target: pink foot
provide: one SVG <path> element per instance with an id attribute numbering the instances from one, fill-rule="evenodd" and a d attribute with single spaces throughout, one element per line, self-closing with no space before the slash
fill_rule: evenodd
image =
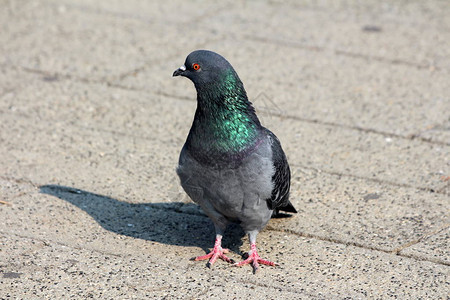
<path id="1" fill-rule="evenodd" d="M 234 261 L 226 256 L 225 254 L 229 252 L 229 249 L 225 249 L 221 247 L 221 238 L 216 238 L 214 247 L 211 252 L 203 256 L 199 256 L 192 259 L 196 261 L 210 259 L 207 265 L 209 268 L 216 262 L 217 258 L 220 258 L 225 261 L 230 263 L 234 263 Z"/>
<path id="2" fill-rule="evenodd" d="M 259 269 L 259 264 L 262 264 L 272 266 L 278 266 L 279 264 L 267 260 L 261 259 L 257 252 L 256 245 L 257 244 L 251 244 L 251 249 L 248 255 L 248 258 L 238 263 L 233 264 L 236 266 L 241 266 L 247 264 L 252 263 L 253 269 L 255 274 Z"/>

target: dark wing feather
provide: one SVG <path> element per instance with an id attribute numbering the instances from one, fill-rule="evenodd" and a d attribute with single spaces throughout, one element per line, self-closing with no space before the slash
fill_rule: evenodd
<path id="1" fill-rule="evenodd" d="M 289 201 L 290 181 L 291 176 L 290 173 L 290 169 L 284 152 L 278 139 L 270 130 L 266 129 L 267 134 L 271 140 L 272 154 L 273 163 L 274 163 L 275 172 L 272 178 L 274 185 L 272 192 L 271 198 L 267 199 L 267 203 L 269 208 L 274 210 L 276 215 L 280 209 L 281 210 L 288 212 L 296 213 L 297 211 Z"/>

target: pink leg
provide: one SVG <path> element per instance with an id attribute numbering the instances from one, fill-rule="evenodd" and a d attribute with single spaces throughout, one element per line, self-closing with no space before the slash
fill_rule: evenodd
<path id="1" fill-rule="evenodd" d="M 255 274 L 259 269 L 259 265 L 260 263 L 265 265 L 274 266 L 278 266 L 279 264 L 267 260 L 261 259 L 257 252 L 256 245 L 256 243 L 251 243 L 251 249 L 249 253 L 248 254 L 248 258 L 243 261 L 233 264 L 236 266 L 241 266 L 247 264 L 252 263 L 253 268 Z"/>
<path id="2" fill-rule="evenodd" d="M 192 259 L 196 261 L 210 259 L 208 263 L 208 267 L 210 267 L 216 262 L 217 258 L 220 258 L 225 261 L 231 263 L 235 262 L 224 254 L 229 252 L 229 249 L 222 249 L 221 244 L 222 236 L 217 235 L 216 238 L 215 242 L 214 247 L 211 252 L 203 256 L 199 256 Z"/>

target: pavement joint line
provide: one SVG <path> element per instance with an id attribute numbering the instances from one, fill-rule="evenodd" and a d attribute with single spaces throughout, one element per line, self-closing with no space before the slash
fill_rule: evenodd
<path id="1" fill-rule="evenodd" d="M 130 76 L 134 76 L 136 75 L 147 68 L 148 66 L 149 65 L 155 61 L 152 60 L 150 60 L 148 61 L 142 65 L 133 69 L 122 73 L 116 76 L 117 80 L 121 81 L 125 79 Z"/>
<path id="2" fill-rule="evenodd" d="M 91 248 L 78 246 L 64 243 L 52 240 L 47 240 L 40 238 L 30 236 L 16 233 L 7 232 L 0 230 L 0 234 L 4 235 L 5 236 L 14 236 L 25 239 L 33 240 L 41 242 L 46 246 L 50 247 L 52 244 L 60 246 L 62 246 L 73 249 L 82 250 L 93 251 L 91 252 L 99 253 L 104 255 L 108 255 L 117 257 L 121 257 L 123 258 L 129 256 L 129 255 L 118 254 L 114 253 Z"/>
<path id="3" fill-rule="evenodd" d="M 427 192 L 432 193 L 447 195 L 447 192 L 441 189 L 436 190 L 432 188 L 427 187 L 413 186 L 408 184 L 402 183 L 397 183 L 392 181 L 375 178 L 366 177 L 362 176 L 349 174 L 336 171 L 319 169 L 314 167 L 297 164 L 291 164 L 292 167 L 296 167 L 305 169 L 312 170 L 318 173 L 323 173 L 331 175 L 338 176 L 360 179 L 381 184 L 390 185 L 398 187 L 403 187 L 408 188 L 415 189 Z"/>
<path id="4" fill-rule="evenodd" d="M 23 71 L 44 76 L 44 80 L 47 78 L 51 78 L 53 82 L 54 81 L 61 79 L 66 79 L 73 80 L 84 83 L 93 84 L 105 84 L 109 86 L 109 82 L 106 77 L 105 79 L 104 77 L 99 79 L 91 79 L 74 75 L 69 74 L 65 74 L 53 71 L 49 71 L 45 70 L 32 68 L 25 66 L 19 66 Z"/>
<path id="5" fill-rule="evenodd" d="M 423 258 L 413 255 L 405 255 L 400 252 L 406 248 L 438 233 L 442 230 L 444 230 L 450 226 L 450 224 L 446 224 L 438 229 L 424 235 L 418 239 L 400 246 L 393 250 L 388 250 L 355 242 L 350 242 L 334 238 L 321 236 L 303 232 L 299 232 L 287 229 L 278 229 L 268 224 L 264 230 L 275 232 L 286 233 L 306 238 L 324 241 L 334 244 L 337 244 L 347 246 L 351 246 L 359 248 L 403 257 L 419 261 L 426 261 L 441 265 L 450 265 L 450 263 L 435 259 Z M 159 210 L 170 211 L 181 214 L 200 216 L 207 218 L 207 215 L 180 211 L 180 208 L 186 204 L 180 204 L 180 206 L 176 208 L 168 208 L 166 207 L 154 208 Z M 86 249 L 92 251 L 99 251 L 97 252 L 108 254 L 108 252 L 87 248 L 71 246 L 58 242 L 54 242 L 57 244 L 80 249 Z M 25 238 L 35 239 L 47 244 L 47 241 L 40 239 L 18 234 L 15 235 Z M 108 197 L 99 194 L 94 194 L 99 198 Z M 121 255 L 110 253 L 112 255 L 121 256 Z"/>
<path id="6" fill-rule="evenodd" d="M 161 91 L 157 91 L 152 93 L 154 93 L 154 94 L 166 97 L 176 99 L 174 100 L 179 100 L 192 102 L 196 102 L 196 99 L 192 98 L 193 97 L 185 96 L 175 95 Z"/>
<path id="7" fill-rule="evenodd" d="M 281 118 L 290 119 L 296 120 L 308 123 L 317 124 L 328 126 L 337 127 L 347 129 L 354 130 L 366 133 L 371 133 L 388 137 L 401 139 L 408 140 L 417 140 L 428 143 L 433 144 L 446 146 L 450 146 L 450 142 L 435 141 L 430 138 L 421 137 L 417 134 L 402 135 L 388 132 L 374 129 L 372 128 L 364 128 L 359 126 L 355 126 L 337 123 L 333 122 L 321 121 L 316 119 L 312 119 L 304 118 L 297 116 L 283 113 L 279 113 L 264 109 L 260 110 L 267 113 L 271 113 L 273 115 Z"/>
<path id="8" fill-rule="evenodd" d="M 259 111 L 271 114 L 282 119 L 288 119 L 295 120 L 307 123 L 316 124 L 341 128 L 358 131 L 366 133 L 371 133 L 387 137 L 396 138 L 412 141 L 413 140 L 418 140 L 426 143 L 439 145 L 446 146 L 450 146 L 450 142 L 435 141 L 430 138 L 425 138 L 421 137 L 416 134 L 402 135 L 383 131 L 370 128 L 364 128 L 359 126 L 355 126 L 331 122 L 323 121 L 316 119 L 310 119 L 284 113 L 275 112 L 271 110 L 265 109 L 259 109 Z M 193 102 L 196 100 L 189 97 L 185 97 L 171 94 L 163 92 L 158 91 L 156 92 L 150 92 L 163 96 L 168 97 L 185 101 L 189 101 Z"/>
<path id="9" fill-rule="evenodd" d="M 173 288 L 169 285 L 165 285 L 167 286 L 163 286 L 156 288 L 141 288 L 140 286 L 139 290 L 143 290 L 147 292 L 160 292 L 166 290 L 170 290 L 168 289 Z M 41 279 L 36 279 L 32 277 L 26 277 L 27 281 L 35 282 L 36 283 L 40 286 L 42 286 L 43 283 Z M 137 290 L 136 289 L 136 287 L 127 282 L 124 282 L 129 288 Z M 67 274 L 70 274 L 74 272 L 68 272 L 67 269 L 60 269 L 63 271 Z M 5 299 L 9 299 L 9 297 L 7 298 L 1 298 L 1 300 Z M 20 298 L 15 298 L 18 299 Z"/>
<path id="10" fill-rule="evenodd" d="M 270 224 L 264 229 L 270 231 L 287 233 L 306 238 L 314 239 L 328 242 L 341 245 L 347 246 L 351 246 L 362 249 L 393 255 L 415 260 L 418 261 L 425 261 L 439 265 L 450 266 L 450 263 L 440 260 L 431 258 L 424 258 L 414 255 L 406 255 L 399 252 L 395 252 L 395 250 L 385 250 L 377 247 L 371 246 L 367 246 L 360 243 L 347 241 L 342 240 L 333 238 L 325 237 L 304 232 L 297 232 L 292 230 L 286 229 L 279 229 L 273 228 Z"/>
<path id="11" fill-rule="evenodd" d="M 99 127 L 92 127 L 80 125 L 78 124 L 70 123 L 70 125 L 80 129 L 84 129 L 93 132 L 99 132 L 108 133 L 114 135 L 122 136 L 126 137 L 133 138 L 150 141 L 154 141 L 157 139 L 153 137 L 137 135 L 132 134 L 115 130 L 107 129 Z M 20 116 L 26 118 L 30 118 L 30 116 L 24 113 L 14 113 L 18 116 Z M 80 133 L 81 136 L 86 136 L 86 134 Z M 0 111 L 0 114 L 5 114 L 5 112 Z M 0 176 L 1 179 L 3 177 L 1 176 Z"/>
<path id="12" fill-rule="evenodd" d="M 7 181 L 13 182 L 19 184 L 24 184 L 29 185 L 37 189 L 39 185 L 34 184 L 32 181 L 26 178 L 19 178 L 9 177 L 1 175 L 0 174 L 0 179 Z"/>
<path id="13" fill-rule="evenodd" d="M 386 64 L 395 65 L 401 65 L 409 67 L 413 67 L 419 69 L 426 69 L 430 71 L 441 71 L 442 69 L 437 66 L 429 64 L 424 64 L 407 61 L 400 59 L 387 58 L 379 56 L 368 55 L 360 53 L 353 52 L 336 49 L 332 49 L 320 46 L 309 45 L 303 44 L 293 41 L 261 37 L 258 36 L 244 35 L 244 38 L 253 40 L 259 42 L 271 44 L 275 45 L 279 45 L 287 47 L 300 49 L 317 52 L 332 51 L 335 55 L 339 56 L 345 56 L 350 58 L 361 59 L 370 62 L 374 61 Z"/>
<path id="14" fill-rule="evenodd" d="M 75 124 L 71 124 L 75 127 L 82 129 L 84 129 L 95 132 L 102 132 L 109 133 L 115 135 L 127 137 L 131 138 L 135 138 L 150 141 L 154 141 L 158 139 L 153 137 L 147 136 L 143 136 L 131 134 L 124 132 L 102 128 L 96 127 L 91 127 Z"/>
<path id="15" fill-rule="evenodd" d="M 445 266 L 449 266 L 450 268 L 450 262 L 444 261 L 434 258 L 425 258 L 415 254 L 397 254 L 395 255 L 411 259 L 418 261 L 423 261 Z"/>
<path id="16" fill-rule="evenodd" d="M 268 288 L 273 288 L 278 290 L 281 289 L 284 291 L 285 291 L 297 294 L 305 295 L 305 294 L 312 298 L 317 299 L 323 299 L 321 298 L 320 298 L 316 295 L 308 293 L 304 291 L 300 291 L 295 289 L 290 288 L 286 286 L 281 288 L 281 287 L 275 285 L 275 286 L 270 285 L 266 283 L 260 281 L 248 279 L 245 279 L 241 281 L 244 283 L 251 284 L 259 287 Z"/>
<path id="17" fill-rule="evenodd" d="M 32 68 L 24 66 L 20 66 L 21 69 L 26 72 L 40 75 L 45 77 L 43 78 L 53 78 L 57 80 L 61 79 L 72 80 L 83 83 L 90 84 L 99 84 L 106 85 L 110 87 L 116 88 L 129 91 L 147 91 L 144 89 L 136 88 L 115 83 L 111 82 L 114 80 L 108 80 L 104 78 L 98 79 L 91 79 L 83 77 L 76 76 L 69 74 L 65 74 L 57 72 L 50 71 Z"/>
<path id="18" fill-rule="evenodd" d="M 394 254 L 398 254 L 402 251 L 414 245 L 424 241 L 433 236 L 449 228 L 450 226 L 450 224 L 444 224 L 444 225 L 437 229 L 433 231 L 427 233 L 423 235 L 417 239 L 404 244 L 405 245 L 401 245 L 393 250 L 392 253 Z"/>
<path id="19" fill-rule="evenodd" d="M 370 128 L 364 128 L 359 126 L 355 126 L 337 123 L 333 122 L 321 121 L 317 119 L 310 119 L 284 113 L 275 112 L 270 110 L 264 109 L 260 109 L 260 111 L 266 112 L 278 117 L 282 119 L 292 119 L 304 122 L 342 128 L 354 130 L 363 132 L 368 133 L 372 133 L 384 136 L 402 139 L 411 140 L 419 140 L 428 143 L 442 145 L 446 146 L 450 146 L 450 141 L 449 143 L 437 141 L 433 141 L 432 139 L 420 137 L 420 134 L 416 134 L 402 135 L 374 129 Z"/>
<path id="20" fill-rule="evenodd" d="M 191 300 L 198 299 L 199 299 L 200 296 L 204 296 L 208 292 L 211 287 L 208 283 L 208 286 L 206 286 L 199 291 L 199 292 L 194 295 L 189 297 L 188 299 L 193 299 Z"/>

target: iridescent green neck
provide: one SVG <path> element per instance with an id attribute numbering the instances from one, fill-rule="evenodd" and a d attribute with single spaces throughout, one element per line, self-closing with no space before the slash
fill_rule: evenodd
<path id="1" fill-rule="evenodd" d="M 204 149 L 209 153 L 220 155 L 229 155 L 233 156 L 250 148 L 257 143 L 258 136 L 261 126 L 253 107 L 249 101 L 242 83 L 233 70 L 229 70 L 222 79 L 208 85 L 203 85 L 201 89 L 197 89 L 198 95 L 198 104 L 193 125 L 188 139 L 192 148 Z"/>

